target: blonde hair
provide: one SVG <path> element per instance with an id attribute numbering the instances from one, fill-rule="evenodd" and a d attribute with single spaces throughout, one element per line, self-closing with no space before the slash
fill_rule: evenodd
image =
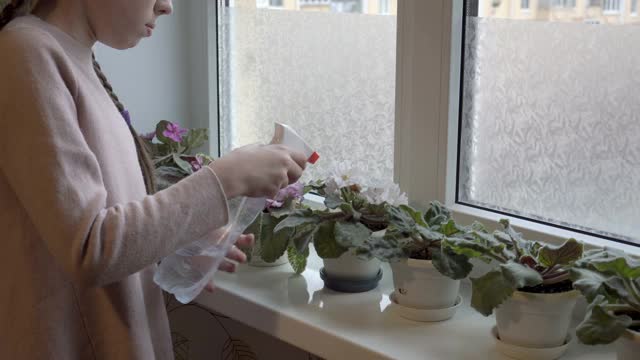
<path id="1" fill-rule="evenodd" d="M 149 151 L 145 142 L 137 133 L 130 122 L 128 113 L 114 91 L 106 76 L 94 56 L 93 59 L 93 66 L 97 76 L 118 110 L 122 115 L 127 124 L 135 144 L 138 160 L 141 168 L 146 190 L 148 194 L 154 193 L 156 189 L 153 163 Z M 33 10 L 38 3 L 38 0 L 9 0 L 7 4 L 4 0 L 0 0 L 0 30 L 16 17 L 28 14 Z"/>

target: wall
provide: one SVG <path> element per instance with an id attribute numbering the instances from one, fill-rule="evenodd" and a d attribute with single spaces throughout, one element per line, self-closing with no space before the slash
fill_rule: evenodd
<path id="1" fill-rule="evenodd" d="M 122 101 L 130 111 L 134 125 L 139 132 L 146 132 L 153 130 L 157 122 L 164 119 L 180 123 L 185 126 L 191 126 L 192 116 L 190 98 L 191 94 L 189 72 L 190 57 L 189 46 L 189 30 L 187 26 L 189 19 L 189 1 L 176 1 L 174 5 L 174 15 L 160 18 L 153 36 L 142 41 L 137 47 L 121 52 L 99 44 L 95 50 L 97 58 Z"/>

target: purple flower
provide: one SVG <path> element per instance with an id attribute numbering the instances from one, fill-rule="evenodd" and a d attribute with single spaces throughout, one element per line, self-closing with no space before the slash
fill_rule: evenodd
<path id="1" fill-rule="evenodd" d="M 301 200 L 303 197 L 304 186 L 301 182 L 297 182 L 280 190 L 274 199 L 267 199 L 267 208 L 278 208 L 282 207 L 287 200 Z"/>
<path id="2" fill-rule="evenodd" d="M 182 140 L 182 136 L 186 134 L 187 134 L 188 130 L 181 128 L 178 124 L 170 123 L 170 121 L 167 125 L 166 129 L 162 134 L 166 137 L 176 142 L 180 143 Z"/>
<path id="3" fill-rule="evenodd" d="M 192 170 L 195 172 L 201 169 L 204 165 L 203 159 L 199 156 L 195 156 L 190 162 L 191 167 L 192 165 Z"/>

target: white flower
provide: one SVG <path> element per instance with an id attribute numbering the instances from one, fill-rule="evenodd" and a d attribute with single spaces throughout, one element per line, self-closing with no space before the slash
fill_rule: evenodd
<path id="1" fill-rule="evenodd" d="M 349 164 L 345 162 L 339 162 L 341 163 L 336 163 L 329 169 L 325 184 L 326 186 L 325 191 L 329 194 L 336 193 L 334 194 L 339 194 L 341 188 L 342 188 L 354 185 L 362 185 L 365 179 L 363 175 Z"/>
<path id="2" fill-rule="evenodd" d="M 367 200 L 369 202 L 373 204 L 380 204 L 385 202 L 393 206 L 406 205 L 408 204 L 408 199 L 405 193 L 402 192 L 397 184 L 391 182 L 384 185 L 379 185 L 372 187 L 368 187 L 363 190 L 362 194 Z"/>

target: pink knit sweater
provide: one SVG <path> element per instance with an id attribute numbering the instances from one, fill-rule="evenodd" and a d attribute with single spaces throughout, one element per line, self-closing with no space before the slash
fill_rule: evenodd
<path id="1" fill-rule="evenodd" d="M 0 34 L 0 237 L 0 359 L 173 359 L 171 340 L 161 291 L 153 282 L 155 263 L 175 250 L 224 226 L 228 219 L 226 199 L 218 179 L 211 169 L 205 168 L 176 185 L 152 196 L 146 195 L 133 141 L 126 125 L 92 69 L 91 50 L 58 29 L 33 16 L 14 19 Z"/>

